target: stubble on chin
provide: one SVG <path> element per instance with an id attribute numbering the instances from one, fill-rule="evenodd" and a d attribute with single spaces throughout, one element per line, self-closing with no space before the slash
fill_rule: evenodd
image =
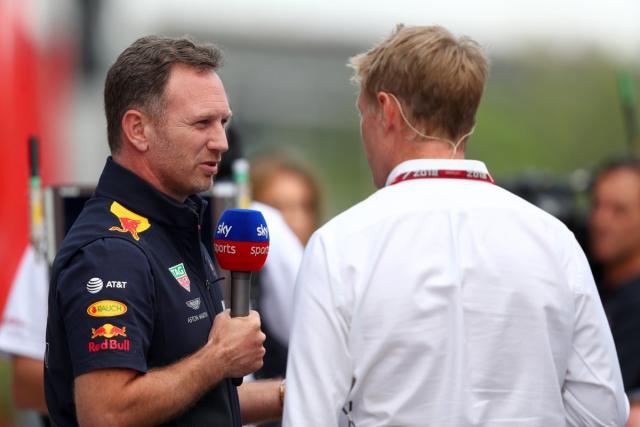
<path id="1" fill-rule="evenodd" d="M 205 183 L 204 179 L 200 182 L 194 184 L 194 190 L 193 194 L 201 193 L 210 190 L 214 182 L 214 177 L 216 176 L 212 176 L 208 178 L 207 183 Z"/>

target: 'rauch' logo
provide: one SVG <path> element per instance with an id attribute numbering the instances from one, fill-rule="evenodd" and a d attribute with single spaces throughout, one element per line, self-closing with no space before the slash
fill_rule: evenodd
<path id="1" fill-rule="evenodd" d="M 183 263 L 180 264 L 170 267 L 169 266 L 169 270 L 173 276 L 182 287 L 190 293 L 190 280 L 187 274 Z"/>
<path id="2" fill-rule="evenodd" d="M 90 316 L 95 317 L 108 317 L 119 316 L 127 312 L 127 306 L 119 301 L 109 300 L 102 300 L 92 304 L 87 308 L 87 312 Z"/>

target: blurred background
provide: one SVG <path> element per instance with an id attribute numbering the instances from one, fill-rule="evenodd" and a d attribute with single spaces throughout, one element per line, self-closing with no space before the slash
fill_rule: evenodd
<path id="1" fill-rule="evenodd" d="M 174 36 L 189 34 L 197 40 L 214 42 L 225 51 L 225 64 L 220 73 L 234 113 L 233 125 L 249 158 L 282 151 L 312 169 L 323 185 L 325 203 L 322 217 L 325 221 L 375 191 L 360 144 L 356 102 L 357 88 L 351 84 L 347 60 L 388 35 L 397 23 L 445 26 L 457 35 L 467 35 L 481 43 L 491 61 L 490 76 L 467 157 L 484 160 L 498 183 L 518 192 L 568 223 L 579 235 L 588 206 L 585 195 L 595 167 L 605 159 L 640 151 L 636 106 L 640 85 L 640 2 L 636 0 L 576 0 L 462 1 L 396 0 L 392 2 L 353 0 L 315 2 L 287 0 L 277 1 L 237 0 L 232 2 L 147 0 L 0 0 L 0 226 L 0 252 L 3 264 L 0 275 L 0 313 L 22 252 L 29 239 L 27 138 L 36 134 L 40 141 L 43 185 L 95 185 L 108 153 L 102 95 L 105 73 L 118 54 L 138 37 L 151 33 Z M 28 424 L 11 409 L 6 362 L 0 356 L 0 426 Z"/>

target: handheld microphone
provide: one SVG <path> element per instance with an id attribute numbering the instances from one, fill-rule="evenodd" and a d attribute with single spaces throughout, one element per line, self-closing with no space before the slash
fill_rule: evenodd
<path id="1" fill-rule="evenodd" d="M 220 267 L 231 272 L 231 307 L 230 311 L 231 317 L 241 317 L 248 316 L 250 309 L 250 291 L 251 273 L 261 269 L 267 258 L 269 247 L 269 232 L 263 215 L 258 210 L 240 209 L 229 209 L 224 211 L 218 222 L 214 239 L 214 252 Z M 233 383 L 237 386 L 242 385 L 242 378 L 234 378 Z"/>
<path id="2" fill-rule="evenodd" d="M 251 273 L 261 269 L 267 258 L 269 247 L 269 232 L 263 215 L 258 210 L 240 209 L 229 209 L 224 211 L 218 222 L 214 239 L 214 247 L 215 255 L 220 267 L 231 272 L 231 317 L 248 316 L 250 308 L 250 285 Z"/>

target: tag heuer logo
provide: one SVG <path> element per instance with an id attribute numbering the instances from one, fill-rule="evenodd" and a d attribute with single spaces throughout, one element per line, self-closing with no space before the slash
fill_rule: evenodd
<path id="1" fill-rule="evenodd" d="M 198 310 L 200 308 L 201 302 L 200 298 L 197 298 L 192 300 L 186 301 L 186 305 L 190 308 L 194 310 Z"/>
<path id="2" fill-rule="evenodd" d="M 173 276 L 178 282 L 186 291 L 190 292 L 190 280 L 187 274 L 183 263 L 179 264 L 168 268 Z"/>

